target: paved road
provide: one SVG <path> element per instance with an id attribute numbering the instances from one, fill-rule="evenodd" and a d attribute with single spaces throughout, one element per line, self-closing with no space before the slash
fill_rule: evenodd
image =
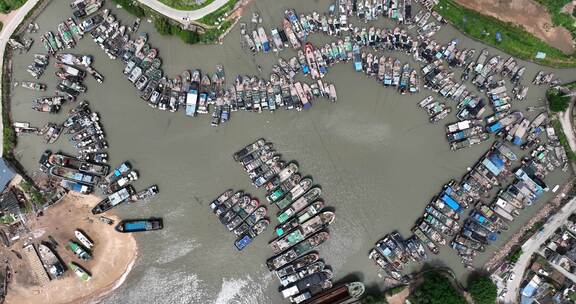
<path id="1" fill-rule="evenodd" d="M 564 133 L 565 133 L 569 143 L 570 148 L 576 153 L 576 138 L 574 130 L 572 123 L 573 120 L 572 116 L 574 105 L 576 98 L 572 97 L 572 99 L 567 110 L 563 112 L 559 113 L 559 120 L 561 124 Z"/>
<path id="2" fill-rule="evenodd" d="M 522 245 L 522 254 L 514 266 L 512 272 L 515 276 L 514 280 L 510 281 L 511 280 L 506 281 L 508 291 L 504 296 L 503 303 L 517 303 L 516 299 L 518 298 L 520 285 L 521 284 L 524 272 L 527 267 L 532 255 L 539 249 L 540 245 L 552 235 L 557 228 L 564 224 L 566 220 L 576 209 L 576 198 L 573 198 L 545 224 L 543 230 L 537 233 Z"/>
<path id="3" fill-rule="evenodd" d="M 184 10 L 180 10 L 172 8 L 157 0 L 139 0 L 137 1 L 164 15 L 179 22 L 187 25 L 191 23 L 191 21 L 200 19 L 205 16 L 215 11 L 228 2 L 228 0 L 216 0 L 208 5 L 202 8 L 195 10 L 190 11 Z"/>
<path id="4" fill-rule="evenodd" d="M 1 57 L 5 52 L 6 46 L 9 39 L 18 26 L 24 19 L 27 14 L 40 0 L 28 0 L 16 13 L 9 23 L 4 24 L 2 31 L 0 34 L 0 51 Z M 3 60 L 0 60 L 0 72 L 4 71 L 3 70 Z M 3 132 L 0 132 L 0 142 L 3 142 Z M 3 125 L 2 119 L 2 115 L 0 115 L 0 129 Z M 2 90 L 2 83 L 0 80 L 0 93 Z M 0 148 L 0 158 L 3 152 Z M 0 111 L 2 110 L 2 106 L 0 102 Z"/>
<path id="5" fill-rule="evenodd" d="M 551 263 L 550 264 L 551 266 L 558 271 L 563 275 L 574 283 L 576 283 L 576 275 L 568 271 L 562 267 L 558 265 Z"/>

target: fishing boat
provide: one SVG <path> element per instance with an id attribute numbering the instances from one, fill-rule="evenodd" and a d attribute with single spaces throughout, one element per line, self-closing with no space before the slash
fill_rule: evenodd
<path id="1" fill-rule="evenodd" d="M 277 256 L 270 258 L 266 263 L 268 269 L 272 271 L 278 269 L 291 262 L 295 260 L 299 257 L 320 245 L 329 238 L 328 232 L 321 231 L 294 246 L 287 251 Z"/>
<path id="2" fill-rule="evenodd" d="M 247 245 L 251 243 L 253 239 L 263 232 L 268 226 L 270 222 L 268 219 L 261 219 L 249 229 L 246 233 L 239 237 L 238 238 L 234 243 L 236 249 L 240 251 L 244 249 Z"/>
<path id="3" fill-rule="evenodd" d="M 115 228 L 116 231 L 124 233 L 135 232 L 149 231 L 156 230 L 161 230 L 163 227 L 163 220 L 160 218 L 148 218 L 150 219 L 126 220 L 122 220 Z"/>
<path id="4" fill-rule="evenodd" d="M 439 250 L 435 243 L 428 238 L 419 228 L 417 228 L 413 230 L 414 234 L 433 254 L 438 254 L 439 252 Z"/>
<path id="5" fill-rule="evenodd" d="M 99 176 L 103 176 L 107 174 L 109 170 L 109 166 L 104 164 L 98 164 L 92 163 L 85 161 L 72 157 L 61 154 L 55 153 L 57 154 L 51 154 L 48 158 L 48 163 L 55 166 L 67 167 L 83 172 Z"/>
<path id="6" fill-rule="evenodd" d="M 262 48 L 265 53 L 268 53 L 270 50 L 270 43 L 267 36 L 265 31 L 263 27 L 259 27 L 257 30 L 259 39 L 262 45 Z"/>
<path id="7" fill-rule="evenodd" d="M 75 230 L 75 236 L 78 241 L 87 249 L 90 250 L 93 248 L 94 244 L 89 238 L 88 236 L 81 231 L 79 230 Z"/>
<path id="8" fill-rule="evenodd" d="M 294 174 L 287 180 L 283 182 L 276 188 L 269 192 L 269 193 L 266 197 L 266 199 L 270 202 L 275 202 L 282 198 L 283 197 L 293 189 L 301 180 L 301 175 L 299 174 Z"/>
<path id="9" fill-rule="evenodd" d="M 200 82 L 201 75 L 199 70 L 194 70 L 191 77 L 191 81 L 189 89 L 187 94 L 186 101 L 186 116 L 194 116 L 196 115 L 198 99 L 199 94 L 198 93 Z"/>
<path id="10" fill-rule="evenodd" d="M 247 204 L 243 201 L 235 206 L 230 210 L 236 214 L 226 223 L 226 227 L 227 227 L 229 231 L 232 231 L 239 225 L 253 212 L 257 209 L 259 205 L 259 201 L 256 199 L 250 199 Z"/>
<path id="11" fill-rule="evenodd" d="M 270 242 L 269 245 L 271 246 L 273 253 L 277 254 L 289 248 L 303 240 L 309 236 L 319 231 L 329 225 L 333 222 L 335 218 L 335 214 L 329 211 L 325 211 L 315 216 L 308 220 L 298 227 L 282 236 Z"/>
<path id="12" fill-rule="evenodd" d="M 296 185 L 291 189 L 283 196 L 281 200 L 276 199 L 270 202 L 275 203 L 277 207 L 281 210 L 283 210 L 289 206 L 299 198 L 311 188 L 312 184 L 312 178 L 304 178 Z M 277 196 L 271 197 L 276 198 Z"/>
<path id="13" fill-rule="evenodd" d="M 471 136 L 461 141 L 453 142 L 450 144 L 450 148 L 455 151 L 456 151 L 469 147 L 473 145 L 479 144 L 488 140 L 490 136 L 486 133 L 482 133 L 477 135 Z"/>
<path id="14" fill-rule="evenodd" d="M 226 197 L 223 201 L 219 200 L 223 197 L 221 196 L 216 200 L 213 201 L 210 205 L 210 207 L 215 214 L 219 217 L 220 217 L 232 207 L 236 204 L 237 204 L 240 199 L 244 199 L 245 195 L 244 195 L 243 191 L 237 191 L 234 195 Z M 228 191 L 223 194 L 224 196 Z"/>
<path id="15" fill-rule="evenodd" d="M 309 289 L 314 286 L 321 285 L 325 282 L 331 279 L 333 275 L 331 270 L 327 269 L 323 269 L 323 270 L 304 277 L 301 279 L 283 288 L 281 286 L 280 290 L 284 298 L 289 298 L 299 294 Z"/>
<path id="16" fill-rule="evenodd" d="M 278 213 L 277 218 L 280 223 L 284 223 L 285 222 L 297 213 L 302 210 L 315 200 L 319 198 L 321 194 L 321 189 L 317 187 L 311 189 L 295 201 L 285 209 Z"/>
<path id="17" fill-rule="evenodd" d="M 27 81 L 24 81 L 20 82 L 20 87 L 21 85 L 24 89 L 25 88 L 36 91 L 44 91 L 46 90 L 46 86 L 45 84 Z"/>
<path id="18" fill-rule="evenodd" d="M 91 279 L 91 275 L 85 270 L 77 264 L 73 262 L 70 262 L 69 265 L 70 269 L 72 269 L 77 276 L 84 281 L 88 281 Z"/>
<path id="19" fill-rule="evenodd" d="M 307 64 L 307 65 L 310 70 L 310 72 L 312 79 L 319 79 L 320 75 L 317 64 L 314 54 L 314 48 L 312 44 L 308 42 L 308 43 L 305 44 L 304 51 Z"/>
<path id="20" fill-rule="evenodd" d="M 134 188 L 130 185 L 127 186 L 111 194 L 97 204 L 92 210 L 92 214 L 99 214 L 105 212 L 122 203 L 128 200 L 135 192 Z"/>
<path id="21" fill-rule="evenodd" d="M 130 197 L 131 201 L 146 201 L 154 197 L 159 193 L 158 187 L 157 185 L 153 185 L 143 190 L 138 192 Z"/>
<path id="22" fill-rule="evenodd" d="M 248 155 L 258 150 L 263 147 L 266 143 L 266 142 L 262 137 L 251 144 L 248 145 L 242 149 L 236 152 L 233 156 L 234 160 L 239 161 Z"/>
<path id="23" fill-rule="evenodd" d="M 267 214 L 267 210 L 265 206 L 259 206 L 258 208 L 247 217 L 245 219 L 242 223 L 235 228 L 234 228 L 232 232 L 238 237 L 242 236 L 244 234 L 249 230 L 259 221 L 265 218 Z"/>
<path id="24" fill-rule="evenodd" d="M 290 275 L 294 273 L 298 270 L 302 268 L 317 262 L 319 259 L 319 254 L 315 252 L 312 252 L 301 257 L 288 264 L 281 268 L 274 271 L 278 278 L 284 277 Z"/>
<path id="25" fill-rule="evenodd" d="M 291 219 L 290 220 L 278 225 L 275 229 L 276 236 L 280 237 L 284 235 L 288 232 L 297 227 L 308 220 L 316 215 L 323 209 L 324 205 L 324 201 L 315 201 Z"/>
<path id="26" fill-rule="evenodd" d="M 355 299 L 360 299 L 365 291 L 365 287 L 363 283 L 359 282 L 353 282 L 351 283 L 341 284 L 332 288 L 323 291 L 317 294 L 313 295 L 306 296 L 303 300 L 307 304 L 332 304 L 345 303 L 350 300 Z"/>
<path id="27" fill-rule="evenodd" d="M 68 245 L 69 249 L 75 253 L 77 257 L 78 257 L 82 260 L 87 261 L 92 259 L 92 257 L 82 246 L 77 243 L 73 241 L 68 241 Z"/>
<path id="28" fill-rule="evenodd" d="M 226 207 L 226 210 L 216 209 L 216 213 L 219 217 L 220 222 L 224 225 L 228 224 L 237 214 L 240 210 L 247 207 L 251 205 L 255 208 L 260 204 L 255 198 L 253 203 L 252 198 L 246 194 L 238 198 L 235 194 L 230 201 L 230 203 L 225 202 L 222 207 Z"/>
<path id="29" fill-rule="evenodd" d="M 49 173 L 54 176 L 58 177 L 75 182 L 78 182 L 90 186 L 94 186 L 98 180 L 97 176 L 86 173 L 81 172 L 75 169 L 57 166 L 55 166 L 49 169 Z"/>
<path id="30" fill-rule="evenodd" d="M 390 276 L 396 280 L 401 281 L 403 277 L 401 273 L 395 269 L 379 251 L 375 249 L 372 249 L 369 253 L 368 257 L 370 259 Z"/>
<path id="31" fill-rule="evenodd" d="M 46 244 L 42 243 L 38 245 L 38 253 L 44 267 L 46 271 L 49 275 L 51 279 L 56 279 L 62 276 L 66 270 L 58 257 L 51 248 Z"/>

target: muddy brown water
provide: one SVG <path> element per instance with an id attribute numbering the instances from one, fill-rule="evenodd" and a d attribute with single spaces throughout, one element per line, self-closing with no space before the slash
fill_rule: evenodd
<path id="1" fill-rule="evenodd" d="M 335 105 L 325 100 L 316 100 L 312 109 L 302 112 L 277 111 L 273 114 L 233 113 L 230 122 L 218 128 L 210 127 L 209 117 L 188 118 L 182 112 L 170 113 L 152 109 L 140 100 L 135 90 L 122 73 L 123 66 L 119 60 L 111 61 L 95 43 L 86 38 L 71 52 L 94 55 L 94 67 L 106 77 L 103 86 L 87 77 L 88 92 L 83 96 L 100 115 L 106 132 L 112 166 L 128 159 L 142 176 L 135 184 L 138 190 L 150 184 L 158 184 L 161 192 L 158 198 L 146 205 L 135 204 L 116 207 L 123 218 L 163 216 L 166 228 L 160 232 L 139 234 L 140 258 L 124 284 L 103 303 L 282 303 L 274 276 L 267 271 L 264 262 L 272 254 L 267 245 L 272 236 L 271 228 L 240 254 L 233 247 L 233 238 L 209 211 L 208 203 L 227 188 L 242 189 L 264 200 L 263 192 L 252 187 L 246 174 L 232 159 L 232 153 L 261 136 L 272 142 L 285 159 L 297 161 L 304 175 L 311 175 L 322 188 L 325 202 L 336 210 L 337 218 L 330 228 L 332 238 L 320 249 L 322 256 L 335 272 L 335 279 L 360 279 L 370 286 L 383 286 L 377 267 L 367 257 L 367 253 L 378 239 L 396 229 L 406 236 L 428 202 L 448 180 L 460 178 L 490 146 L 491 141 L 459 152 L 451 152 L 445 139 L 443 124 L 431 125 L 416 104 L 430 93 L 425 90 L 417 95 L 399 95 L 393 88 L 385 88 L 372 79 L 353 71 L 351 62 L 331 67 L 325 81 L 336 83 L 339 98 Z M 150 33 L 150 43 L 158 49 L 167 75 L 179 74 L 185 69 L 199 68 L 212 73 L 216 64 L 223 64 L 230 82 L 238 74 L 258 74 L 256 63 L 267 73 L 276 59 L 273 54 L 252 56 L 240 47 L 239 28 L 234 29 L 220 45 L 185 45 L 177 39 L 157 35 L 149 22 L 143 22 L 140 30 Z M 252 10 L 260 11 L 267 28 L 280 24 L 284 11 L 289 5 L 301 12 L 326 11 L 330 1 L 289 1 L 256 0 L 245 13 L 244 21 L 249 22 Z M 31 101 L 42 94 L 16 87 L 11 95 L 14 121 L 28 121 L 39 127 L 48 121 L 63 121 L 65 114 L 49 115 L 31 110 Z M 74 152 L 64 136 L 54 145 L 46 146 L 40 137 L 28 136 L 19 139 L 16 155 L 26 169 L 32 172 L 38 168 L 38 160 L 45 149 Z M 71 13 L 65 1 L 53 1 L 37 20 L 42 32 L 55 29 L 58 23 Z M 547 200 L 549 193 L 535 205 L 525 210 L 510 230 L 476 260 L 481 266 L 501 244 Z M 32 80 L 24 68 L 32 62 L 34 52 L 42 52 L 38 33 L 29 35 L 37 40 L 29 53 L 14 57 L 15 80 Z M 467 274 L 454 251 L 443 247 L 439 255 L 431 257 L 430 263 L 449 266 L 465 281 Z M 435 39 L 446 42 L 456 37 L 463 46 L 480 50 L 486 46 L 466 38 L 449 26 L 445 26 Z M 544 88 L 532 87 L 525 102 L 515 102 L 514 107 L 519 109 L 542 104 Z M 52 91 L 57 83 L 52 66 L 41 79 Z M 556 171 L 545 180 L 551 188 L 565 179 L 567 175 Z M 528 67 L 523 81 L 528 84 L 541 67 L 523 62 Z M 124 12 L 106 4 L 128 26 L 134 20 Z M 573 81 L 574 70 L 556 70 L 556 74 L 566 81 Z M 405 54 L 389 53 L 395 56 L 416 66 L 415 62 Z M 317 33 L 312 39 L 316 44 L 330 40 Z M 490 54 L 506 55 L 489 47 Z M 389 22 L 379 21 L 379 25 L 391 26 Z M 456 121 L 452 114 L 446 122 Z M 526 113 L 533 118 L 538 112 Z M 277 211 L 271 206 L 271 215 Z"/>

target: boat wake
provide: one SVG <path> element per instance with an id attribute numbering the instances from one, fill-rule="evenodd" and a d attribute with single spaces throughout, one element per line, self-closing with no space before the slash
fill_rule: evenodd
<path id="1" fill-rule="evenodd" d="M 271 273 L 266 273 L 256 279 L 252 279 L 250 275 L 249 275 L 244 278 L 224 278 L 222 281 L 222 285 L 220 290 L 213 304 L 243 304 L 266 303 L 272 303 L 271 299 L 268 297 L 266 292 L 268 285 L 271 280 Z"/>
<path id="2" fill-rule="evenodd" d="M 202 245 L 194 239 L 190 239 L 185 241 L 175 242 L 173 244 L 163 248 L 161 252 L 155 262 L 158 264 L 165 264 L 170 263 L 189 254 L 189 253 L 198 248 Z"/>
<path id="3" fill-rule="evenodd" d="M 133 304 L 144 303 L 171 304 L 179 304 L 206 303 L 206 300 L 209 296 L 206 291 L 206 287 L 203 281 L 199 279 L 197 275 L 181 271 L 172 271 L 155 267 L 149 267 L 138 281 L 134 282 L 134 286 L 126 286 L 122 292 L 117 292 L 112 296 L 103 302 L 108 304 L 117 303 Z"/>

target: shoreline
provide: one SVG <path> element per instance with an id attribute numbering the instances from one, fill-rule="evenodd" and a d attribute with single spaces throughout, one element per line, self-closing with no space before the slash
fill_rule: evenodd
<path id="1" fill-rule="evenodd" d="M 36 244 L 42 241 L 46 241 L 48 236 L 54 237 L 60 245 L 55 248 L 61 260 L 66 264 L 71 261 L 78 263 L 93 275 L 89 282 L 81 281 L 70 269 L 59 278 L 51 281 L 44 286 L 36 285 L 33 274 L 17 268 L 18 273 L 9 285 L 5 303 L 27 303 L 31 304 L 48 302 L 52 304 L 91 303 L 96 303 L 100 301 L 123 284 L 134 267 L 139 255 L 139 250 L 135 237 L 131 234 L 125 234 L 116 232 L 113 225 L 108 225 L 98 220 L 98 216 L 94 216 L 88 211 L 101 199 L 94 195 L 85 196 L 69 193 L 57 204 L 46 210 L 44 215 L 31 219 L 27 224 L 30 231 L 28 235 L 10 248 L 18 251 L 22 246 L 18 245 L 29 240 Z M 73 229 L 80 229 L 86 232 L 96 245 L 92 251 L 94 258 L 89 261 L 80 261 L 69 249 L 65 249 L 67 240 L 73 239 Z M 115 213 L 105 214 L 117 223 L 120 219 Z"/>

